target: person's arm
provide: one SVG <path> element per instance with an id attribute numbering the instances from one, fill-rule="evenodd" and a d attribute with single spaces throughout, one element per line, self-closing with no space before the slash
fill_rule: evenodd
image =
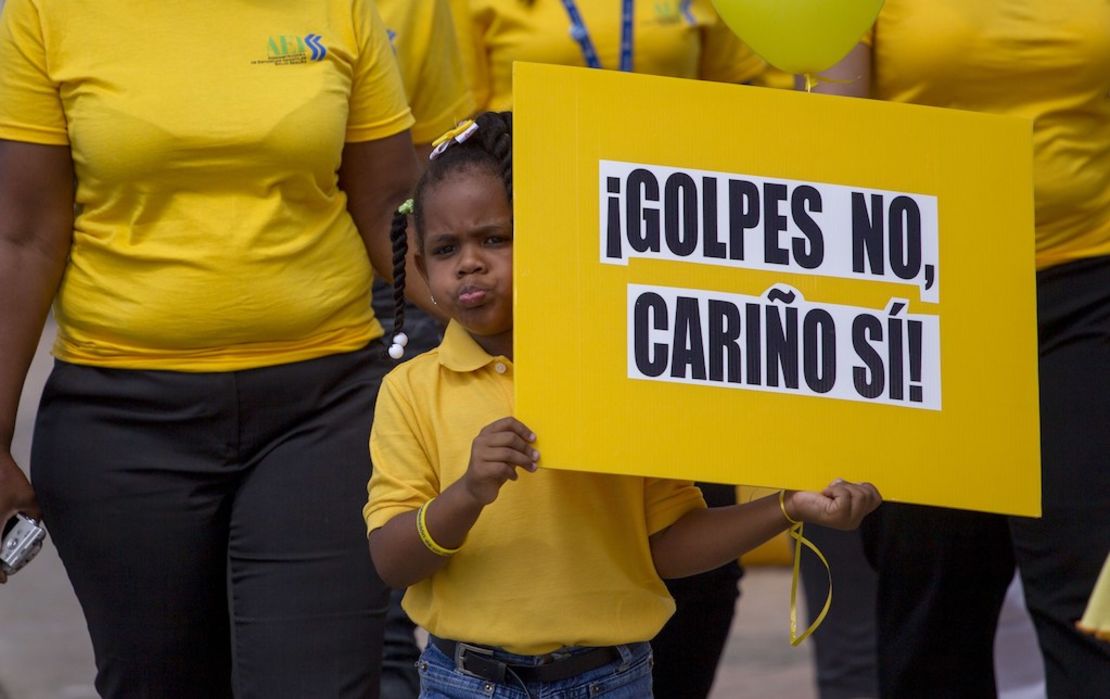
<path id="1" fill-rule="evenodd" d="M 657 573 L 663 578 L 680 578 L 714 569 L 736 558 L 786 529 L 790 524 L 783 512 L 777 494 L 749 503 L 727 507 L 693 509 L 669 527 L 650 537 L 650 546 Z M 855 529 L 864 516 L 876 508 L 882 500 L 872 484 L 853 484 L 838 480 L 820 493 L 799 491 L 788 493 L 784 500 L 786 514 L 793 520 L 818 524 L 838 529 Z"/>
<path id="2" fill-rule="evenodd" d="M 872 62 L 872 49 L 870 45 L 861 42 L 855 46 L 849 54 L 834 66 L 819 74 L 812 92 L 866 98 L 871 96 Z M 796 87 L 800 89 L 804 87 L 804 78 L 798 75 Z"/>
<path id="3" fill-rule="evenodd" d="M 0 298 L 0 415 L 0 526 L 20 511 L 39 518 L 40 512 L 31 486 L 10 453 L 18 405 L 25 377 L 39 340 L 50 305 L 58 288 L 72 241 L 74 196 L 72 160 L 68 146 L 50 146 L 0 140 L 0 286 L 4 291 Z"/>
<path id="4" fill-rule="evenodd" d="M 530 445 L 536 438 L 528 428 L 514 418 L 503 418 L 485 427 L 473 441 L 469 465 L 464 477 L 447 487 L 425 508 L 427 531 L 436 543 L 446 549 L 456 549 L 462 545 L 484 508 L 496 500 L 502 486 L 508 481 L 518 479 L 518 467 L 534 473 L 539 455 Z M 395 588 L 407 587 L 430 576 L 447 564 L 449 557 L 433 553 L 420 538 L 417 525 L 417 511 L 411 511 L 396 516 L 370 534 L 369 545 L 374 564 L 383 581 Z"/>
<path id="5" fill-rule="evenodd" d="M 385 138 L 361 142 L 347 143 L 344 147 L 339 175 L 340 187 L 348 197 L 348 209 L 362 237 L 374 271 L 389 282 L 393 280 L 392 246 L 389 235 L 391 220 L 398 206 L 412 194 L 418 173 L 418 167 L 409 132 L 405 131 Z M 442 320 L 442 312 L 431 303 L 427 287 L 414 265 L 411 250 L 406 271 L 406 296 L 424 311 Z"/>
<path id="6" fill-rule="evenodd" d="M 423 0 L 431 7 L 419 13 L 428 23 L 418 29 L 414 26 L 410 37 L 397 36 L 395 43 L 397 59 L 406 82 L 405 88 L 415 122 L 412 128 L 412 137 L 422 164 L 426 165 L 432 142 L 463 120 L 472 116 L 475 110 L 473 96 L 468 86 L 462 54 L 458 40 L 458 32 L 448 0 Z"/>
<path id="7" fill-rule="evenodd" d="M 414 146 L 418 162 L 419 171 L 423 173 L 427 168 L 429 158 L 434 148 L 429 142 L 425 144 L 417 144 Z"/>

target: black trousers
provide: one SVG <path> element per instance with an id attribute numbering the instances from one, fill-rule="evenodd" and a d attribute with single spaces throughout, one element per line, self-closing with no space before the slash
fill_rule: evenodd
<path id="1" fill-rule="evenodd" d="M 32 448 L 32 475 L 47 524 L 85 614 L 97 659 L 96 689 L 105 697 L 377 697 L 383 616 L 388 592 L 371 565 L 361 513 L 370 471 L 368 437 L 377 391 L 387 365 L 379 343 L 366 350 L 281 366 L 223 373 L 193 373 L 100 369 L 57 362 L 44 391 Z"/>
<path id="2" fill-rule="evenodd" d="M 724 566 L 698 575 L 664 581 L 676 604 L 675 613 L 651 643 L 654 655 L 653 678 L 654 695 L 662 699 L 705 699 L 710 692 L 719 662 L 728 638 L 739 593 L 738 583 L 743 571 L 737 562 L 730 562 Z M 736 486 L 698 483 L 710 508 L 736 504 Z"/>
<path id="3" fill-rule="evenodd" d="M 419 696 L 420 680 L 416 665 L 422 653 L 415 640 L 415 625 L 400 605 L 405 590 L 393 590 L 385 621 L 381 677 L 381 699 L 415 699 Z M 410 302 L 406 302 L 404 331 L 409 340 L 405 350 L 403 362 L 440 345 L 444 329 L 440 323 Z M 395 311 L 392 286 L 377 278 L 373 287 L 373 304 L 375 315 L 386 330 L 386 342 L 392 342 L 392 325 Z"/>
<path id="4" fill-rule="evenodd" d="M 812 623 L 823 607 L 829 591 L 829 574 L 832 576 L 833 601 L 823 623 L 806 643 L 812 647 L 815 659 L 817 692 L 820 699 L 869 699 L 878 696 L 878 677 L 876 651 L 876 575 L 864 555 L 862 541 L 858 531 L 842 531 L 807 523 L 803 532 L 823 553 L 830 563 L 829 572 L 816 556 L 807 551 L 802 555 L 800 569 L 807 611 L 807 622 Z"/>
<path id="5" fill-rule="evenodd" d="M 866 553 L 878 572 L 876 610 L 878 674 L 880 695 L 887 698 L 915 697 L 992 698 L 997 695 L 994 671 L 994 638 L 1001 606 L 1015 567 L 1006 517 L 999 515 L 886 502 L 865 519 L 861 527 Z"/>
<path id="6" fill-rule="evenodd" d="M 1101 696 L 1110 685 L 1110 645 L 1078 632 L 1073 625 L 1080 618 L 1110 546 L 1110 257 L 1068 263 L 1038 273 L 1039 371 L 1041 430 L 1043 518 L 1030 519 L 886 503 L 862 527 L 868 553 L 878 570 L 878 635 L 880 686 L 884 697 L 995 697 L 992 642 L 1000 609 L 1016 561 L 1045 664 L 1046 688 L 1049 699 Z"/>

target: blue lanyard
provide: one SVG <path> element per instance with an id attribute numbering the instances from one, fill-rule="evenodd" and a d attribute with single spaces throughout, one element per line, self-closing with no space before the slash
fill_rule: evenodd
<path id="1" fill-rule="evenodd" d="M 571 36 L 578 44 L 588 67 L 593 68 L 601 68 L 602 66 L 593 43 L 577 6 L 576 0 L 561 0 L 571 23 Z M 622 0 L 620 58 L 620 71 L 631 72 L 633 68 L 633 0 Z"/>
<path id="2" fill-rule="evenodd" d="M 691 10 L 692 0 L 682 0 L 680 11 L 691 26 L 696 26 L 697 22 Z"/>

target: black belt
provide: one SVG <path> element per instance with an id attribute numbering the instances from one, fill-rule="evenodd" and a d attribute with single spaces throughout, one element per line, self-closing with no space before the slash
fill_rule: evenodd
<path id="1" fill-rule="evenodd" d="M 503 684 L 510 670 L 523 683 L 539 682 L 543 683 L 561 681 L 604 666 L 621 658 L 621 654 L 616 647 L 595 647 L 587 651 L 561 656 L 552 655 L 551 660 L 537 665 L 518 665 L 497 660 L 493 655 L 494 649 L 430 636 L 428 641 L 454 661 L 458 668 L 483 679 Z"/>

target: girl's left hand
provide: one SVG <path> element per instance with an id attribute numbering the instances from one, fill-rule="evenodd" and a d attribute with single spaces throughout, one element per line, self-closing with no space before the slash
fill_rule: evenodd
<path id="1" fill-rule="evenodd" d="M 787 513 L 792 519 L 842 530 L 856 529 L 864 517 L 878 507 L 882 499 L 876 488 L 870 483 L 851 483 L 838 478 L 821 492 L 798 491 L 788 492 L 784 499 L 784 503 Z"/>

